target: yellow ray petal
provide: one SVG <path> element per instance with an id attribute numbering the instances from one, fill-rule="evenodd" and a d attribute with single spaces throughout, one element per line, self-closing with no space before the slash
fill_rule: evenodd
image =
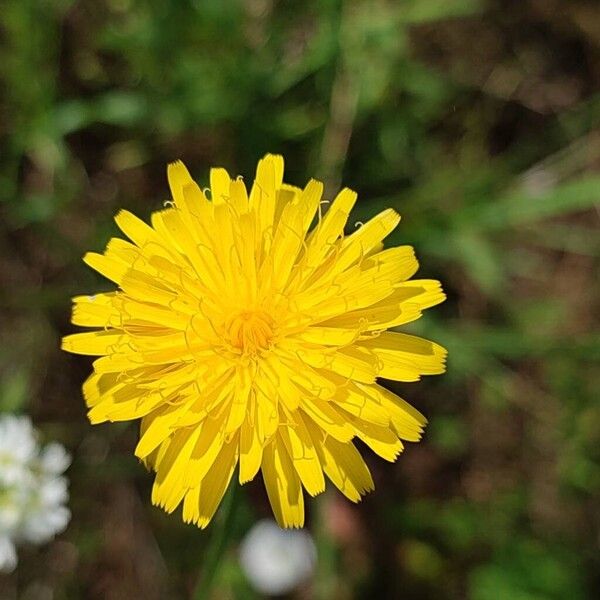
<path id="1" fill-rule="evenodd" d="M 312 269 L 316 269 L 325 256 L 342 233 L 351 210 L 355 203 L 357 198 L 357 193 L 345 187 L 336 197 L 331 206 L 323 218 L 317 225 L 307 238 L 307 250 L 304 261 L 309 267 L 308 275 Z"/>
<path id="2" fill-rule="evenodd" d="M 419 380 L 421 375 L 431 375 L 443 373 L 445 369 L 446 350 L 436 343 L 414 336 L 406 334 L 386 331 L 375 337 L 360 341 L 358 347 L 365 348 L 371 351 L 380 359 L 382 366 L 379 372 L 379 376 L 400 381 L 414 381 Z"/>
<path id="3" fill-rule="evenodd" d="M 287 204 L 284 208 L 280 219 L 278 223 L 273 242 L 272 260 L 268 263 L 272 270 L 270 283 L 273 288 L 277 290 L 283 289 L 291 273 L 297 257 L 304 240 L 301 230 L 304 216 L 299 206 L 295 204 Z"/>
<path id="4" fill-rule="evenodd" d="M 333 397 L 336 391 L 336 386 L 326 375 L 311 367 L 300 355 L 294 354 L 290 351 L 279 348 L 278 357 L 282 366 L 281 373 L 282 378 L 286 378 L 297 387 L 299 388 L 304 395 L 308 394 L 323 399 L 329 399 Z M 295 351 L 297 353 L 300 348 L 296 348 Z M 319 361 L 315 356 L 315 362 Z"/>
<path id="5" fill-rule="evenodd" d="M 323 443 L 323 454 L 322 461 L 324 470 L 330 480 L 345 496 L 354 502 L 360 501 L 361 497 L 367 493 L 374 490 L 374 484 L 367 466 L 353 444 L 341 444 L 332 438 L 328 438 Z"/>
<path id="6" fill-rule="evenodd" d="M 117 374 L 113 373 L 102 375 L 94 372 L 84 381 L 82 388 L 83 393 L 87 406 L 91 408 L 96 404 L 101 401 L 103 395 L 119 384 L 120 376 Z"/>
<path id="7" fill-rule="evenodd" d="M 247 190 L 243 178 L 239 177 L 236 179 L 231 181 L 229 191 L 230 197 L 229 201 L 238 216 L 247 212 L 249 207 L 248 204 L 249 202 Z"/>
<path id="8" fill-rule="evenodd" d="M 234 390 L 235 379 L 234 374 L 234 367 L 224 361 L 213 361 L 208 364 L 207 372 L 202 374 L 203 387 L 198 386 L 195 380 L 200 374 L 197 366 L 192 377 L 196 397 L 178 423 L 179 426 L 188 426 L 196 424 L 205 419 L 210 413 L 212 420 L 217 419 L 216 409 L 219 408 L 219 419 L 225 403 L 229 401 Z"/>
<path id="9" fill-rule="evenodd" d="M 394 230 L 400 221 L 401 217 L 394 209 L 388 208 L 381 212 L 364 224 L 352 234 L 345 239 L 341 247 L 346 248 L 353 246 L 359 246 L 362 250 L 357 256 L 366 255 Z"/>
<path id="10" fill-rule="evenodd" d="M 213 517 L 230 483 L 238 458 L 238 448 L 239 436 L 235 435 L 231 440 L 223 446 L 217 458 L 199 486 L 188 491 L 184 501 L 184 521 L 193 522 L 203 529 L 207 526 Z"/>
<path id="11" fill-rule="evenodd" d="M 253 383 L 251 374 L 249 370 L 242 367 L 237 370 L 236 375 L 236 382 L 234 385 L 234 390 L 229 407 L 229 415 L 225 427 L 225 434 L 229 434 L 240 428 L 246 417 L 248 412 L 249 399 Z"/>
<path id="12" fill-rule="evenodd" d="M 61 348 L 72 353 L 88 355 L 103 355 L 115 353 L 120 351 L 119 349 L 132 344 L 132 338 L 121 330 L 114 329 L 110 330 L 102 330 L 68 335 L 63 338 Z"/>
<path id="13" fill-rule="evenodd" d="M 118 310 L 122 320 L 126 320 L 147 321 L 150 327 L 161 327 L 184 331 L 190 325 L 190 315 L 183 313 L 168 307 L 152 304 L 124 296 L 119 296 L 114 301 L 114 307 Z"/>
<path id="14" fill-rule="evenodd" d="M 344 314 L 338 315 L 319 324 L 324 327 L 349 328 L 356 327 L 362 332 L 367 332 L 381 330 L 411 322 L 419 318 L 422 314 L 420 304 L 405 302 L 403 303 L 399 302 L 384 304 L 391 301 L 392 296 L 388 296 L 384 301 L 368 308 L 348 312 Z"/>
<path id="15" fill-rule="evenodd" d="M 301 407 L 302 412 L 308 417 L 305 421 L 310 421 L 329 435 L 343 443 L 349 442 L 355 434 L 352 427 L 335 408 L 333 403 L 307 397 L 303 399 Z"/>
<path id="16" fill-rule="evenodd" d="M 285 528 L 293 527 L 299 528 L 304 526 L 304 502 L 301 483 L 290 458 L 281 439 L 277 438 L 265 447 L 261 469 L 268 497 L 278 524 Z"/>
<path id="17" fill-rule="evenodd" d="M 354 232 L 342 241 L 340 254 L 338 258 L 335 271 L 341 272 L 350 266 L 366 256 L 386 237 L 394 230 L 400 221 L 400 216 L 392 209 L 386 209 L 361 226 Z"/>
<path id="18" fill-rule="evenodd" d="M 283 157 L 278 155 L 267 154 L 258 164 L 254 183 L 250 192 L 249 205 L 251 210 L 256 214 L 258 235 L 259 240 L 262 240 L 264 235 L 267 230 L 273 227 L 277 200 L 278 192 L 282 184 L 284 164 Z"/>
<path id="19" fill-rule="evenodd" d="M 160 280 L 146 273 L 132 269 L 129 269 L 127 273 L 122 279 L 120 283 L 122 290 L 129 296 L 135 299 L 164 306 L 172 307 L 176 310 L 188 314 L 192 314 L 198 308 L 192 303 L 191 299 L 180 293 L 167 283 L 164 279 Z"/>
<path id="20" fill-rule="evenodd" d="M 362 349 L 355 346 L 349 346 L 347 347 L 338 349 L 333 352 L 315 349 L 307 348 L 298 349 L 297 353 L 301 360 L 313 367 L 334 372 L 343 377 L 366 383 L 373 383 L 378 373 L 377 360 L 374 354 L 367 349 Z"/>
<path id="21" fill-rule="evenodd" d="M 303 216 L 303 223 L 301 233 L 302 237 L 305 236 L 315 216 L 321 200 L 323 191 L 323 183 L 312 178 L 305 187 L 297 201 L 301 208 Z"/>
<path id="22" fill-rule="evenodd" d="M 276 355 L 272 354 L 261 363 L 260 374 L 270 382 L 270 389 L 274 391 L 288 410 L 294 411 L 298 408 L 302 395 L 297 386 L 291 381 L 290 376 L 291 372 L 281 362 Z"/>
<path id="23" fill-rule="evenodd" d="M 172 210 L 168 210 L 153 214 L 153 225 L 161 230 L 165 238 L 170 241 L 174 249 L 183 253 L 194 269 L 197 276 L 211 289 L 217 292 L 223 287 L 223 274 L 212 244 L 199 244 L 177 212 Z"/>
<path id="24" fill-rule="evenodd" d="M 179 208 L 185 208 L 185 201 L 183 191 L 184 187 L 194 182 L 188 170 L 182 161 L 178 160 L 169 164 L 167 168 L 167 177 L 172 196 L 176 204 Z"/>
<path id="25" fill-rule="evenodd" d="M 143 459 L 162 443 L 166 439 L 172 434 L 172 427 L 177 421 L 186 408 L 185 402 L 183 405 L 170 405 L 157 410 L 156 413 L 148 417 L 150 421 L 148 427 L 139 441 L 134 452 L 138 458 Z"/>
<path id="26" fill-rule="evenodd" d="M 439 281 L 435 280 L 411 280 L 394 285 L 396 290 L 390 299 L 397 299 L 403 302 L 407 301 L 418 304 L 422 310 L 432 307 L 444 301 L 446 296 Z"/>
<path id="27" fill-rule="evenodd" d="M 296 186 L 295 186 L 282 182 L 281 187 L 277 192 L 276 207 L 273 223 L 276 229 L 282 213 L 285 207 L 289 204 L 297 204 L 302 194 L 302 190 Z"/>
<path id="28" fill-rule="evenodd" d="M 199 432 L 199 437 L 191 453 L 188 468 L 184 476 L 184 482 L 188 488 L 197 487 L 212 467 L 225 442 L 225 437 L 223 431 L 225 419 L 225 415 L 223 413 L 221 416 L 205 418 L 201 423 L 196 426 Z"/>
<path id="29" fill-rule="evenodd" d="M 356 340 L 359 334 L 358 330 L 354 328 L 326 327 L 325 326 L 312 326 L 297 334 L 296 338 L 308 343 L 313 344 L 340 346 L 344 346 L 350 344 Z"/>
<path id="30" fill-rule="evenodd" d="M 209 204 L 203 192 L 192 178 L 184 164 L 180 160 L 168 165 L 167 174 L 170 188 L 175 204 L 184 214 L 199 217 L 207 216 L 210 213 L 209 208 Z"/>
<path id="31" fill-rule="evenodd" d="M 266 394 L 261 386 L 256 384 L 254 389 L 256 410 L 255 417 L 255 425 L 257 429 L 259 440 L 263 443 L 275 434 L 279 422 L 277 405 L 279 397 Z"/>
<path id="32" fill-rule="evenodd" d="M 249 415 L 242 425 L 240 432 L 240 460 L 239 483 L 243 484 L 253 479 L 256 475 L 260 467 L 262 461 L 263 447 L 263 442 L 260 438 L 258 429 L 255 425 L 256 416 L 255 418 L 256 409 L 255 402 L 252 402 L 249 411 Z"/>
<path id="33" fill-rule="evenodd" d="M 93 406 L 88 413 L 88 418 L 92 424 L 96 424 L 106 421 L 127 421 L 143 417 L 150 413 L 158 407 L 167 403 L 170 399 L 168 394 L 163 394 L 158 391 L 148 390 L 143 390 L 133 385 L 123 385 L 116 388 L 114 394 L 105 394 L 102 398 L 102 400 Z M 115 398 L 115 394 L 121 392 L 128 393 L 130 397 Z"/>
<path id="34" fill-rule="evenodd" d="M 390 418 L 388 410 L 379 402 L 373 397 L 364 392 L 354 382 L 349 382 L 339 387 L 334 400 L 335 405 L 343 409 L 348 413 L 364 421 L 366 421 L 375 425 L 386 426 L 390 423 Z"/>
<path id="35" fill-rule="evenodd" d="M 375 425 L 353 417 L 349 417 L 355 428 L 357 436 L 377 454 L 389 462 L 394 462 L 403 449 L 403 445 L 396 434 L 390 428 Z"/>
<path id="36" fill-rule="evenodd" d="M 422 432 L 427 420 L 419 411 L 402 399 L 385 388 L 379 385 L 371 385 L 355 384 L 366 393 L 374 397 L 389 413 L 391 422 L 396 432 L 400 438 L 409 441 L 417 441 L 421 438 Z"/>
<path id="37" fill-rule="evenodd" d="M 230 195 L 231 178 L 224 168 L 212 168 L 210 171 L 210 179 L 211 199 L 214 205 L 222 204 L 229 201 Z"/>
<path id="38" fill-rule="evenodd" d="M 307 421 L 307 425 L 315 443 L 324 472 L 336 487 L 348 498 L 354 502 L 360 501 L 361 496 L 374 489 L 374 484 L 370 472 L 355 446 L 351 443 L 342 443 L 328 436 L 324 436 L 313 424 Z"/>
<path id="39" fill-rule="evenodd" d="M 162 507 L 169 513 L 174 511 L 183 498 L 188 487 L 185 483 L 185 477 L 190 468 L 190 459 L 197 442 L 200 432 L 199 426 L 176 431 L 168 442 L 168 446 L 162 459 L 157 467 L 157 474 L 152 491 L 152 503 Z"/>
<path id="40" fill-rule="evenodd" d="M 311 496 L 319 494 L 325 490 L 325 482 L 318 454 L 301 414 L 297 412 L 293 413 L 287 412 L 286 417 L 289 423 L 287 427 L 280 427 L 279 434 L 304 487 Z"/>
<path id="41" fill-rule="evenodd" d="M 130 268 L 128 264 L 114 258 L 105 257 L 105 255 L 92 252 L 89 252 L 84 255 L 83 260 L 86 264 L 108 279 L 118 284 L 122 281 L 123 278 Z"/>
<path id="42" fill-rule="evenodd" d="M 327 283 L 320 289 L 310 289 L 303 291 L 293 298 L 293 304 L 300 313 L 311 315 L 313 323 L 319 323 L 340 314 L 369 306 L 384 299 L 394 292 L 393 277 L 385 274 L 383 269 L 374 268 L 361 271 L 357 266 L 351 274 L 343 274 L 345 281 L 341 283 Z"/>
<path id="43" fill-rule="evenodd" d="M 122 323 L 122 317 L 118 311 L 113 305 L 113 301 L 116 295 L 115 293 L 108 293 L 89 296 L 78 296 L 73 298 L 73 302 L 71 320 L 73 324 L 85 327 L 114 327 L 118 328 Z"/>
<path id="44" fill-rule="evenodd" d="M 153 242 L 160 244 L 160 239 L 149 225 L 127 210 L 120 210 L 114 218 L 117 225 L 126 236 L 140 248 L 152 241 Z"/>

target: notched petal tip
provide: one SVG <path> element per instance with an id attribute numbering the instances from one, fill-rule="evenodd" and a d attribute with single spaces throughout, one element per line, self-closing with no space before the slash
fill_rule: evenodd
<path id="1" fill-rule="evenodd" d="M 268 153 L 263 156 L 264 157 L 260 160 L 272 163 L 274 165 L 276 172 L 283 174 L 284 166 L 285 162 L 283 156 L 279 154 Z"/>
<path id="2" fill-rule="evenodd" d="M 178 159 L 167 164 L 167 171 L 168 175 L 176 175 L 185 174 L 189 175 L 187 168 L 182 160 Z"/>
<path id="3" fill-rule="evenodd" d="M 173 198 L 176 202 L 181 199 L 183 187 L 194 182 L 187 168 L 181 160 L 178 160 L 168 164 L 167 169 L 167 176 L 168 182 Z"/>
<path id="4" fill-rule="evenodd" d="M 98 407 L 94 407 L 88 412 L 87 416 L 90 424 L 95 425 L 103 423 L 109 421 L 109 420 L 103 411 L 95 410 Z"/>

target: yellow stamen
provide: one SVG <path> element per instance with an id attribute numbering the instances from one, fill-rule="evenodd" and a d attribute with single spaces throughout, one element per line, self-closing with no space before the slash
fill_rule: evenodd
<path id="1" fill-rule="evenodd" d="M 267 313 L 259 309 L 257 310 L 248 310 L 237 313 L 232 316 L 226 321 L 225 326 L 226 333 L 232 346 L 240 350 L 243 355 L 248 355 L 253 356 L 261 353 L 271 348 L 275 334 L 275 325 L 273 320 Z"/>

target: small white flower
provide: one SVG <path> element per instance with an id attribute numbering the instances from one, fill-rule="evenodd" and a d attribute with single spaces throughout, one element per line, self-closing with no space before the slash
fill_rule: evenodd
<path id="1" fill-rule="evenodd" d="M 14 569 L 17 563 L 15 544 L 20 542 L 43 543 L 65 529 L 70 519 L 70 512 L 64 505 L 68 499 L 68 483 L 66 478 L 61 476 L 70 463 L 70 457 L 63 447 L 56 443 L 48 444 L 44 449 L 40 449 L 35 431 L 28 417 L 18 417 L 3 414 L 0 418 L 0 570 L 10 571 Z"/>
<path id="2" fill-rule="evenodd" d="M 240 563 L 247 577 L 256 590 L 267 595 L 279 595 L 289 592 L 308 579 L 314 571 L 316 560 L 316 549 L 312 538 L 309 533 L 303 530 L 281 530 L 273 520 L 262 520 L 252 527 L 242 542 L 240 549 Z"/>

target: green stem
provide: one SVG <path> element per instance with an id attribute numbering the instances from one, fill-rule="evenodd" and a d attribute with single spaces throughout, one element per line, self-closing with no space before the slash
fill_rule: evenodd
<path id="1" fill-rule="evenodd" d="M 192 595 L 192 600 L 206 600 L 209 598 L 224 554 L 227 549 L 231 537 L 237 504 L 237 499 L 239 495 L 237 492 L 238 485 L 232 483 L 228 492 L 221 506 L 222 521 L 221 526 L 214 531 L 209 544 L 205 557 L 205 563 L 201 577 L 198 582 Z"/>

